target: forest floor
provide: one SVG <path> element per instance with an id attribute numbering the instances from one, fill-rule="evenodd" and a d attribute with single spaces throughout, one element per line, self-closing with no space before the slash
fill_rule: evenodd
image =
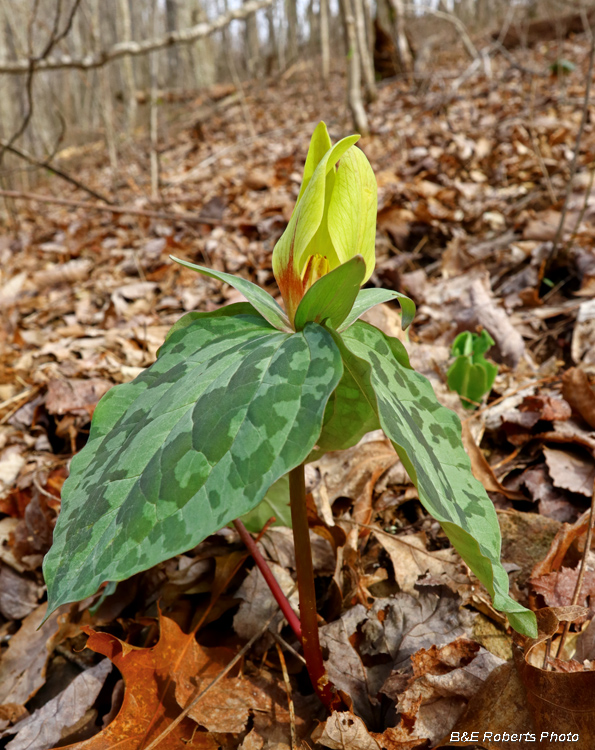
<path id="1" fill-rule="evenodd" d="M 210 310 L 240 299 L 232 289 L 171 263 L 169 253 L 248 278 L 275 293 L 270 256 L 295 203 L 310 135 L 318 120 L 326 120 L 333 142 L 351 131 L 340 74 L 322 91 L 315 67 L 301 66 L 282 80 L 245 89 L 244 101 L 222 90 L 177 108 L 161 144 L 161 202 L 150 203 L 147 141 L 122 147 L 119 174 L 112 175 L 104 151 L 90 151 L 62 163 L 63 169 L 131 211 L 113 212 L 53 176 L 37 189 L 49 202 L 12 200 L 12 222 L 0 239 L 0 748 L 40 750 L 54 747 L 144 749 L 169 727 L 158 748 L 384 748 L 394 750 L 478 743 L 486 749 L 550 747 L 528 736 L 545 732 L 581 734 L 567 746 L 586 749 L 595 733 L 595 707 L 581 696 L 595 695 L 595 556 L 585 543 L 595 472 L 595 286 L 594 109 L 584 104 L 590 42 L 580 38 L 492 57 L 473 71 L 460 59 L 413 86 L 403 81 L 385 81 L 369 111 L 372 134 L 359 142 L 377 174 L 379 193 L 376 270 L 369 283 L 409 294 L 419 307 L 414 323 L 404 335 L 397 306 L 383 305 L 365 319 L 404 342 L 414 367 L 430 379 L 440 401 L 459 413 L 472 468 L 496 505 L 503 536 L 502 558 L 515 599 L 540 613 L 540 642 L 517 639 L 421 503 L 395 452 L 382 434 L 372 433 L 352 450 L 329 454 L 309 467 L 307 478 L 321 527 L 339 529 L 332 539 L 313 536 L 321 628 L 330 675 L 353 703 L 353 712 L 326 718 L 307 680 L 295 638 L 286 626 L 267 631 L 234 670 L 224 674 L 180 724 L 171 726 L 193 690 L 206 688 L 277 607 L 233 529 L 225 528 L 195 548 L 80 604 L 63 607 L 40 627 L 46 607 L 41 561 L 49 546 L 70 459 L 85 444 L 95 404 L 112 385 L 129 381 L 152 363 L 169 327 L 188 310 Z M 486 402 L 469 412 L 445 384 L 455 334 L 482 327 L 496 340 L 487 356 L 498 364 L 498 376 Z M 287 592 L 292 588 L 295 563 L 289 529 L 279 526 L 267 529 L 259 543 Z M 576 69 L 558 78 L 549 68 L 561 57 L 573 62 Z M 587 112 L 574 173 L 572 164 L 583 113 Z M 560 652 L 561 621 L 572 620 Z M 51 203 L 54 198 L 86 202 L 78 207 Z M 586 559 L 579 593 L 575 593 L 582 557 Z"/>

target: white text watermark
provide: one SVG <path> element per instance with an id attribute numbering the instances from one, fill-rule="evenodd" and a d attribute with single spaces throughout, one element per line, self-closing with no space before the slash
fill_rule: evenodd
<path id="1" fill-rule="evenodd" d="M 529 732 L 523 733 L 495 732 L 497 733 L 487 731 L 483 733 L 477 731 L 473 732 L 451 732 L 450 741 L 455 742 L 459 741 L 466 742 L 490 741 L 491 742 L 541 742 L 545 741 L 552 742 L 579 742 L 579 733 L 567 733 L 541 732 L 538 740 L 538 734 Z"/>

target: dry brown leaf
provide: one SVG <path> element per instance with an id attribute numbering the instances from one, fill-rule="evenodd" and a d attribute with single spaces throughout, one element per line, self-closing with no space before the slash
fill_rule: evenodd
<path id="1" fill-rule="evenodd" d="M 85 415 L 91 417 L 96 406 L 101 397 L 114 385 L 105 379 L 83 379 L 51 380 L 48 384 L 48 392 L 46 398 L 46 409 L 50 414 L 63 415 L 68 413 Z"/>
<path id="2" fill-rule="evenodd" d="M 86 279 L 89 275 L 93 267 L 92 261 L 85 259 L 74 259 L 62 264 L 53 265 L 45 269 L 34 274 L 33 281 L 38 290 L 40 290 L 48 286 L 60 284 L 75 284 Z"/>
<path id="3" fill-rule="evenodd" d="M 436 748 L 447 748 L 453 746 L 468 747 L 473 742 L 486 750 L 531 750 L 538 746 L 535 740 L 528 739 L 527 735 L 536 734 L 533 720 L 528 710 L 525 691 L 513 664 L 506 663 L 494 670 L 486 680 L 481 689 L 471 700 L 464 714 L 449 732 L 444 736 Z"/>
<path id="4" fill-rule="evenodd" d="M 406 689 L 401 694 L 388 696 L 397 701 L 397 706 L 401 719 L 399 726 L 402 738 L 422 740 L 427 738 L 433 744 L 443 736 L 446 729 L 453 726 L 464 710 L 467 703 L 481 688 L 492 671 L 503 663 L 501 659 L 488 652 L 473 641 L 461 638 L 439 648 L 432 646 L 428 650 L 422 649 L 411 657 L 414 674 Z M 386 693 L 384 686 L 382 692 Z"/>
<path id="5" fill-rule="evenodd" d="M 332 750 L 379 750 L 383 749 L 369 733 L 363 721 L 357 716 L 349 712 L 335 712 L 312 733 L 312 739 L 319 744 Z"/>
<path id="6" fill-rule="evenodd" d="M 570 605 L 572 601 L 580 568 L 568 568 L 564 567 L 559 570 L 540 577 L 530 579 L 531 584 L 537 593 L 543 595 L 547 607 L 558 607 Z M 586 598 L 595 596 L 595 572 L 586 569 L 581 587 L 581 597 L 577 604 L 586 606 Z"/>
<path id="7" fill-rule="evenodd" d="M 551 542 L 546 554 L 536 561 L 531 574 L 531 578 L 537 579 L 544 575 L 557 570 L 562 566 L 565 557 L 572 544 L 587 532 L 590 511 L 586 511 L 574 524 L 563 524 L 558 530 Z"/>
<path id="8" fill-rule="evenodd" d="M 578 368 L 571 368 L 562 375 L 562 392 L 566 400 L 575 411 L 595 430 L 595 394 L 584 371 Z"/>
<path id="9" fill-rule="evenodd" d="M 492 469 L 484 455 L 474 439 L 469 422 L 464 420 L 462 423 L 462 438 L 464 447 L 471 461 L 472 472 L 475 478 L 480 481 L 486 490 L 491 491 L 499 492 L 509 499 L 514 500 L 526 500 L 525 496 L 521 493 L 517 491 L 507 489 L 498 481 Z"/>
<path id="10" fill-rule="evenodd" d="M 427 573 L 436 578 L 443 576 L 448 580 L 461 562 L 454 548 L 428 552 L 426 536 L 421 532 L 399 536 L 393 536 L 379 531 L 374 533 L 376 538 L 389 555 L 392 563 L 396 582 L 402 591 L 411 593 L 419 577 Z"/>
<path id="11" fill-rule="evenodd" d="M 54 612 L 42 626 L 41 624 L 47 609 L 47 604 L 42 604 L 24 619 L 19 630 L 10 640 L 7 650 L 3 653 L 0 662 L 0 704 L 11 703 L 24 705 L 39 689 L 45 682 L 46 665 L 50 655 L 47 645 L 58 630 L 58 611 Z"/>
<path id="12" fill-rule="evenodd" d="M 94 703 L 112 667 L 111 661 L 104 659 L 100 663 L 78 675 L 63 692 L 47 702 L 39 709 L 0 736 L 5 737 L 12 734 L 16 735 L 7 746 L 12 750 L 47 750 L 68 737 Z"/>
<path id="13" fill-rule="evenodd" d="M 20 620 L 30 615 L 37 606 L 46 588 L 39 585 L 31 578 L 19 573 L 9 566 L 0 561 L 0 613 L 8 619 Z"/>
<path id="14" fill-rule="evenodd" d="M 591 497 L 595 480 L 595 460 L 587 456 L 580 455 L 573 452 L 544 447 L 543 451 L 550 475 L 555 486 L 580 494 Z"/>

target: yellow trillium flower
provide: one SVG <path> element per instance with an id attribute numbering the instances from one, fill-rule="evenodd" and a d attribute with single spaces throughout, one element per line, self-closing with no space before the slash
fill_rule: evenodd
<path id="1" fill-rule="evenodd" d="M 377 184 L 372 168 L 362 151 L 354 146 L 360 135 L 348 136 L 332 146 L 325 123 L 321 121 L 313 133 L 305 165 L 303 180 L 290 222 L 273 250 L 273 269 L 289 318 L 292 323 L 298 306 L 305 293 L 319 278 L 359 254 L 364 258 L 367 271 L 362 284 L 370 277 L 375 265 L 375 241 L 377 206 Z"/>

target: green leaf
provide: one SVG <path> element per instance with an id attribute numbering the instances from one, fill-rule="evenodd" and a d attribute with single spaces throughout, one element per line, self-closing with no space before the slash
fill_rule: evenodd
<path id="1" fill-rule="evenodd" d="M 214 316 L 198 319 L 171 335 L 162 347 L 158 360 L 133 382 L 112 388 L 96 407 L 88 443 L 72 461 L 70 478 L 64 484 L 61 510 L 54 534 L 54 543 L 43 564 L 48 590 L 48 614 L 62 603 L 80 600 L 94 593 L 102 582 L 122 580 L 192 547 L 225 524 L 255 507 L 275 481 L 306 459 L 320 434 L 326 402 L 342 377 L 342 360 L 329 332 L 312 322 L 301 333 L 285 334 L 270 327 L 262 318 Z"/>
<path id="2" fill-rule="evenodd" d="M 289 488 L 289 479 L 288 475 L 284 475 L 271 486 L 262 500 L 256 507 L 240 518 L 244 525 L 250 532 L 259 533 L 270 518 L 275 516 L 276 520 L 273 526 L 284 526 L 292 529 Z"/>
<path id="3" fill-rule="evenodd" d="M 486 393 L 490 392 L 498 371 L 497 365 L 487 361 L 484 357 L 484 353 L 494 345 L 494 341 L 487 331 L 483 330 L 481 335 L 466 331 L 458 335 L 452 344 L 451 353 L 458 356 L 447 372 L 447 381 L 449 388 L 460 395 L 462 405 L 468 409 L 475 409 Z"/>
<path id="4" fill-rule="evenodd" d="M 243 278 L 197 265 L 170 255 L 171 259 L 177 263 L 201 274 L 227 283 L 241 293 L 272 326 L 281 331 L 289 332 L 293 330 L 285 312 L 271 296 L 257 285 Z"/>
<path id="5" fill-rule="evenodd" d="M 261 317 L 255 308 L 249 302 L 241 302 L 223 306 L 213 311 L 209 312 L 191 311 L 180 318 L 171 328 L 166 335 L 166 340 L 176 332 L 183 328 L 185 328 L 195 321 L 203 318 L 224 317 L 247 315 Z"/>
<path id="6" fill-rule="evenodd" d="M 343 362 L 343 375 L 340 382 L 328 401 L 325 412 L 322 430 L 314 449 L 307 459 L 308 462 L 316 460 L 329 451 L 344 450 L 353 446 L 367 433 L 380 428 L 376 407 L 375 393 L 366 377 L 368 366 L 364 361 L 353 355 L 345 345 L 340 335 L 331 329 L 329 330 L 340 352 Z"/>
<path id="7" fill-rule="evenodd" d="M 362 255 L 366 265 L 364 282 L 368 280 L 375 268 L 375 246 L 377 207 L 377 182 L 370 163 L 360 149 L 355 147 L 348 150 L 342 157 L 337 170 L 328 208 L 328 231 L 334 248 L 341 264 L 358 254 Z"/>
<path id="8" fill-rule="evenodd" d="M 403 331 L 410 325 L 414 318 L 416 310 L 415 304 L 411 299 L 399 292 L 376 288 L 377 289 L 362 289 L 359 294 L 349 314 L 337 330 L 342 333 L 349 327 L 362 315 L 370 309 L 379 304 L 394 300 L 398 300 L 402 310 L 402 317 L 401 324 Z"/>
<path id="9" fill-rule="evenodd" d="M 361 255 L 357 255 L 348 262 L 341 265 L 324 275 L 313 284 L 303 297 L 296 312 L 294 323 L 296 330 L 302 330 L 306 323 L 310 321 L 321 323 L 327 319 L 331 327 L 335 329 L 343 322 L 353 306 L 359 292 L 362 281 L 366 272 L 365 262 Z"/>
<path id="10" fill-rule="evenodd" d="M 511 598 L 508 593 L 508 577 L 500 562 L 501 537 L 495 510 L 483 487 L 472 475 L 469 459 L 462 446 L 460 421 L 455 413 L 439 404 L 429 382 L 421 375 L 402 366 L 394 355 L 387 336 L 372 326 L 359 322 L 342 335 L 348 350 L 365 362 L 363 391 L 369 383 L 375 392 L 378 414 L 382 428 L 393 444 L 418 491 L 421 502 L 440 523 L 455 548 L 491 594 L 495 608 L 507 613 L 512 627 L 534 638 L 537 632 L 535 616 Z"/>

